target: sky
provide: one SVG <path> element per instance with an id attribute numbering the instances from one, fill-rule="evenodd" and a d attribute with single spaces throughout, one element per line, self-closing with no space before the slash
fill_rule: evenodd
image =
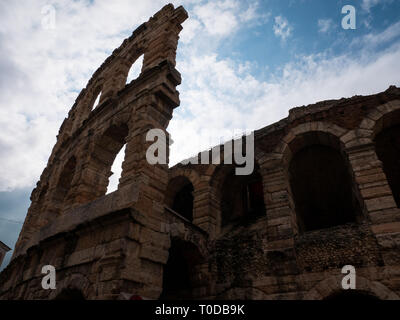
<path id="1" fill-rule="evenodd" d="M 30 203 L 30 194 L 47 163 L 60 126 L 79 93 L 102 62 L 142 23 L 170 1 L 176 6 L 183 5 L 189 14 L 189 19 L 184 22 L 178 47 L 176 68 L 182 75 L 182 84 L 178 87 L 182 104 L 175 111 L 168 128 L 174 142 L 171 147 L 170 160 L 171 165 L 230 138 L 238 132 L 259 129 L 286 117 L 291 108 L 330 99 L 372 94 L 386 90 L 391 85 L 400 85 L 400 1 L 396 0 L 252 0 L 197 0 L 166 1 L 158 0 L 60 0 L 0 1 L 0 239 L 10 247 L 14 246 Z M 355 7 L 356 29 L 342 29 L 342 19 L 347 15 L 341 11 L 346 4 Z M 114 174 L 110 179 L 109 192 L 116 189 L 124 155 L 123 150 L 117 156 L 112 169 Z M 133 65 L 128 82 L 137 76 L 141 67 L 141 60 Z M 0 270 L 6 266 L 11 256 L 9 251 Z"/>

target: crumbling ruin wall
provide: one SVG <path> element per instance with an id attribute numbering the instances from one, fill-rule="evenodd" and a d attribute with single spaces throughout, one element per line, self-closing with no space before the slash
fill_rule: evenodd
<path id="1" fill-rule="evenodd" d="M 174 8 L 171 4 L 164 7 L 145 23 L 136 29 L 130 38 L 126 39 L 99 68 L 80 94 L 61 127 L 49 161 L 31 197 L 32 203 L 16 245 L 12 261 L 0 277 L 0 297 L 12 299 L 53 298 L 61 291 L 53 292 L 42 290 L 40 283 L 42 265 L 53 265 L 57 270 L 59 291 L 78 285 L 85 298 L 109 299 L 118 297 L 121 291 L 139 290 L 141 295 L 153 298 L 158 296 L 162 288 L 162 267 L 168 257 L 169 237 L 163 230 L 168 223 L 164 218 L 163 200 L 168 178 L 167 164 L 151 165 L 146 161 L 146 152 L 150 142 L 145 141 L 148 129 L 161 129 L 168 135 L 166 130 L 174 109 L 179 105 L 179 93 L 175 87 L 181 83 L 181 76 L 175 68 L 175 56 L 181 25 L 188 16 L 183 7 Z M 124 144 L 126 149 L 122 175 L 116 192 L 105 195 L 113 161 Z M 139 77 L 130 83 L 125 84 L 132 64 L 143 54 L 143 66 Z M 97 107 L 92 105 L 100 93 L 100 101 Z"/>
<path id="2" fill-rule="evenodd" d="M 400 209 L 397 203 L 397 182 L 392 177 L 394 151 L 381 155 L 382 144 L 398 142 L 388 139 L 400 123 L 400 89 L 391 86 L 387 91 L 371 96 L 327 101 L 290 110 L 289 117 L 255 132 L 255 173 L 248 178 L 239 178 L 232 175 L 232 165 L 225 164 L 221 150 L 221 164 L 185 165 L 179 164 L 168 170 L 167 165 L 149 165 L 145 156 L 149 143 L 144 139 L 149 129 L 156 128 L 166 131 L 173 109 L 179 105 L 177 86 L 181 79 L 175 67 L 175 51 L 182 22 L 188 17 L 185 9 L 168 5 L 135 31 L 102 65 L 79 96 L 62 126 L 48 164 L 32 194 L 32 202 L 11 263 L 0 275 L 0 299 L 52 299 L 69 296 L 74 292 L 86 299 L 120 299 L 134 294 L 147 298 L 212 299 L 324 299 L 341 292 L 341 268 L 348 264 L 357 268 L 357 288 L 360 292 L 383 299 L 400 299 Z M 126 149 L 122 175 L 117 192 L 105 195 L 112 162 L 124 143 Z M 57 290 L 43 290 L 41 267 L 50 264 L 57 269 Z M 139 78 L 126 85 L 126 79 L 131 65 L 142 53 L 145 57 Z M 346 187 L 339 201 L 347 204 L 337 209 L 323 205 L 341 184 Z M 335 156 L 335 161 L 326 166 L 340 173 L 336 182 L 329 169 L 316 171 L 314 165 L 307 165 L 309 160 L 329 161 L 329 155 Z M 315 191 L 315 201 L 306 193 L 297 192 L 302 189 Z M 101 94 L 99 106 L 92 110 L 97 94 Z"/>
<path id="3" fill-rule="evenodd" d="M 341 291 L 342 267 L 346 265 L 354 265 L 360 278 L 360 290 L 379 298 L 399 298 L 399 287 L 396 280 L 399 274 L 400 248 L 400 210 L 394 200 L 392 189 L 384 171 L 385 166 L 376 153 L 376 137 L 379 132 L 400 124 L 400 89 L 391 86 L 387 91 L 371 96 L 357 96 L 350 99 L 332 100 L 290 110 L 289 117 L 255 132 L 255 157 L 262 177 L 266 212 L 265 216 L 246 224 L 221 226 L 221 192 L 228 170 L 224 170 L 223 157 L 221 152 L 222 165 L 178 165 L 170 169 L 170 181 L 175 181 L 179 177 L 185 177 L 193 184 L 194 192 L 193 222 L 208 231 L 211 239 L 209 263 L 213 281 L 212 298 L 243 299 L 321 299 Z M 291 186 L 291 180 L 296 172 L 289 172 L 291 161 L 300 151 L 315 145 L 322 145 L 339 151 L 350 177 L 351 201 L 357 202 L 359 211 L 351 222 L 305 231 L 301 227 L 301 218 Z M 324 186 L 324 171 L 314 177 L 323 189 Z"/>

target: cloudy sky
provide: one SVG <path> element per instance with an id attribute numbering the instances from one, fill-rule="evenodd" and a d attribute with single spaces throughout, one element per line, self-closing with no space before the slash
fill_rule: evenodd
<path id="1" fill-rule="evenodd" d="M 182 73 L 181 106 L 176 110 L 168 128 L 174 141 L 171 150 L 171 165 L 212 145 L 220 143 L 235 132 L 260 128 L 286 117 L 290 108 L 329 99 L 371 94 L 385 90 L 392 84 L 399 86 L 400 62 L 400 0 L 348 0 L 344 1 L 300 0 L 264 0 L 254 1 L 224 0 L 206 1 L 206 0 L 173 1 L 176 6 L 183 4 L 190 16 L 184 24 L 178 49 L 177 68 Z M 0 1 L 0 240 L 13 247 L 30 203 L 29 196 L 47 162 L 59 128 L 77 95 L 107 56 L 139 25 L 170 1 L 154 0 L 61 0 Z M 356 30 L 342 29 L 342 7 L 349 4 L 356 8 Z M 123 153 L 119 154 L 114 164 L 109 191 L 114 190 L 118 180 Z M 139 60 L 132 69 L 135 74 L 141 68 Z M 8 253 L 2 269 L 8 262 L 12 253 Z"/>

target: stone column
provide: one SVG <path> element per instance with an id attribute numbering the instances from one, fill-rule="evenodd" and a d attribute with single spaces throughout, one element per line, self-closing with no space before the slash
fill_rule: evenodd
<path id="1" fill-rule="evenodd" d="M 364 203 L 364 212 L 371 224 L 371 230 L 376 236 L 379 245 L 383 248 L 382 253 L 385 264 L 392 264 L 398 262 L 398 254 L 394 254 L 398 249 L 399 244 L 392 240 L 395 233 L 400 234 L 400 209 L 397 207 L 381 163 L 376 154 L 373 143 L 368 144 L 356 146 L 346 150 L 347 151 L 355 179 L 357 185 Z"/>

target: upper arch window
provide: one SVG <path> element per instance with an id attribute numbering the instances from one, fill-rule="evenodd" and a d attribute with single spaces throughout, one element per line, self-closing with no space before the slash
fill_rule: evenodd
<path id="1" fill-rule="evenodd" d="M 126 83 L 128 84 L 132 81 L 137 79 L 140 76 L 143 64 L 144 54 L 140 55 L 132 65 L 130 69 L 128 74 Z"/>
<path id="2" fill-rule="evenodd" d="M 95 174 L 94 180 L 91 182 L 95 184 L 94 197 L 102 196 L 106 194 L 109 183 L 109 179 L 112 174 L 111 168 L 118 154 L 126 143 L 126 139 L 129 132 L 128 126 L 124 123 L 119 125 L 113 125 L 105 131 L 103 135 L 98 140 L 95 147 L 93 155 L 92 154 L 91 168 Z"/>
<path id="3" fill-rule="evenodd" d="M 109 178 L 109 183 L 108 185 L 106 194 L 112 193 L 118 189 L 119 179 L 121 178 L 122 172 L 122 165 L 125 155 L 126 144 L 125 144 L 118 153 L 115 159 L 111 168 L 111 175 Z"/>
<path id="4" fill-rule="evenodd" d="M 102 92 L 102 88 L 100 87 L 98 87 L 94 92 L 94 94 L 92 98 L 91 106 L 91 110 L 93 110 L 97 108 L 100 102 Z"/>
<path id="5" fill-rule="evenodd" d="M 289 177 L 292 194 L 295 205 L 299 230 L 303 232 L 332 227 L 355 221 L 361 215 L 358 201 L 353 191 L 353 186 L 348 164 L 344 156 L 340 151 L 339 143 L 333 136 L 322 133 L 309 133 L 303 135 L 300 141 L 293 140 L 291 149 L 294 154 L 290 162 L 289 169 Z"/>

